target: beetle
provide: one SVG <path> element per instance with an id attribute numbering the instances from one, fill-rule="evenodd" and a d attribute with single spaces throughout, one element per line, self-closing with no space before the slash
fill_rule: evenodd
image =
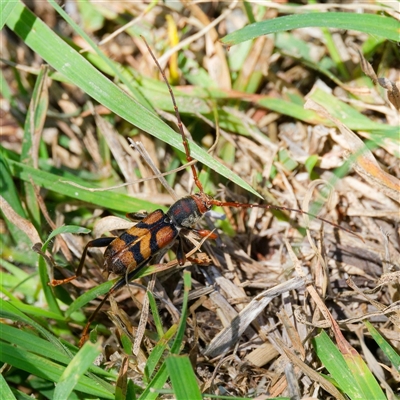
<path id="1" fill-rule="evenodd" d="M 179 199 L 164 213 L 160 208 L 145 216 L 133 227 L 125 231 L 118 237 L 112 237 L 98 238 L 88 242 L 85 247 L 77 269 L 75 275 L 59 280 L 54 279 L 48 284 L 55 286 L 67 283 L 81 276 L 87 253 L 90 248 L 106 247 L 104 254 L 104 269 L 121 277 L 106 294 L 103 299 L 89 318 L 80 338 L 80 348 L 86 340 L 90 326 L 96 315 L 110 295 L 114 293 L 133 279 L 147 265 L 156 258 L 161 258 L 177 241 L 178 247 L 176 252 L 178 263 L 182 266 L 185 262 L 185 255 L 183 251 L 182 238 L 188 231 L 194 231 L 199 237 L 215 239 L 217 235 L 209 230 L 195 229 L 196 225 L 204 215 L 208 211 L 214 206 L 224 206 L 238 208 L 260 208 L 269 210 L 292 211 L 318 219 L 358 237 L 362 240 L 362 238 L 354 232 L 325 219 L 302 210 L 268 204 L 246 203 L 220 201 L 205 193 L 194 164 L 192 162 L 191 167 L 194 182 L 200 192 Z M 193 160 L 190 153 L 189 144 L 184 132 L 179 112 L 172 89 L 161 67 L 147 43 L 143 37 L 146 46 L 155 63 L 160 71 L 167 86 L 171 97 L 186 157 L 188 164 Z"/>

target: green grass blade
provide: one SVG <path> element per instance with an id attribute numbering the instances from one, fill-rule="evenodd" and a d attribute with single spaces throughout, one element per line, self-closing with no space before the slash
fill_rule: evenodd
<path id="1" fill-rule="evenodd" d="M 177 400 L 184 400 L 188 399 L 195 400 L 201 400 L 202 396 L 191 364 L 188 356 L 170 355 L 166 360 L 167 369 L 169 374 L 174 392 Z"/>
<path id="2" fill-rule="evenodd" d="M 49 277 L 49 271 L 45 259 L 39 254 L 39 260 L 38 267 L 40 280 L 42 285 L 42 289 L 44 293 L 48 306 L 52 312 L 58 314 L 62 316 L 63 314 L 60 308 L 56 297 L 53 290 L 49 285 L 50 280 Z"/>
<path id="3" fill-rule="evenodd" d="M 114 284 L 119 278 L 115 278 L 117 279 L 107 281 L 87 291 L 81 296 L 76 299 L 69 307 L 65 313 L 65 316 L 68 317 L 74 312 L 80 309 L 92 300 L 97 298 L 99 296 L 104 294 L 108 292 Z"/>
<path id="4" fill-rule="evenodd" d="M 159 313 L 157 304 L 153 294 L 151 291 L 147 291 L 147 295 L 149 299 L 149 303 L 153 317 L 154 321 L 154 324 L 160 339 L 164 336 L 163 324 Z"/>
<path id="5" fill-rule="evenodd" d="M 130 91 L 140 103 L 153 112 L 151 105 L 146 98 L 142 95 L 141 91 L 136 89 L 136 87 L 132 84 L 131 77 L 121 71 L 117 63 L 115 63 L 104 55 L 102 51 L 98 47 L 96 44 L 86 32 L 53 0 L 49 0 L 49 2 L 54 8 L 77 33 L 80 36 L 89 44 L 96 53 L 96 55 L 100 58 L 101 62 L 105 65 L 111 70 L 111 74 L 116 77 L 128 87 Z M 88 53 L 88 59 L 91 53 Z"/>
<path id="6" fill-rule="evenodd" d="M 0 298 L 0 317 L 9 319 L 17 322 L 21 322 L 31 326 L 45 338 L 56 347 L 61 351 L 68 356 L 72 356 L 71 352 L 63 345 L 60 342 L 57 338 L 36 322 L 19 310 L 19 304 L 12 304 L 9 302 Z"/>
<path id="7" fill-rule="evenodd" d="M 66 368 L 45 358 L 38 356 L 27 351 L 8 344 L 4 342 L 0 342 L 0 360 L 9 364 L 19 369 L 52 382 L 58 382 Z M 114 399 L 113 394 L 91 379 L 85 376 L 81 376 L 75 388 L 75 390 L 91 395 L 107 399 Z"/>
<path id="8" fill-rule="evenodd" d="M 390 17 L 371 14 L 345 13 L 343 12 L 330 12 L 326 13 L 311 13 L 285 16 L 251 24 L 226 36 L 221 41 L 226 45 L 230 46 L 268 34 L 277 32 L 306 27 L 323 27 L 354 30 L 368 33 L 372 35 L 381 36 L 385 38 L 396 42 L 399 40 L 400 22 Z"/>
<path id="9" fill-rule="evenodd" d="M 338 388 L 352 399 L 384 399 L 386 398 L 374 377 L 358 355 L 358 358 L 346 356 L 346 359 L 325 332 L 321 331 L 313 340 L 316 353 L 337 384 Z"/>
<path id="10" fill-rule="evenodd" d="M 27 9 L 20 1 L 7 22 L 8 27 L 24 40 L 26 44 L 54 68 L 61 73 L 71 82 L 76 85 L 100 103 L 135 126 L 165 142 L 177 149 L 184 151 L 180 136 L 161 120 L 144 106 L 135 100 L 104 76 L 76 51 L 62 40 L 38 18 Z M 240 186 L 256 195 L 258 194 L 251 186 L 241 179 L 228 168 L 218 162 L 210 155 L 194 143 L 190 142 L 191 156 Z M 56 53 L 53 49 L 57 49 Z"/>
<path id="11" fill-rule="evenodd" d="M 2 0 L 0 3 L 0 31 L 4 26 L 7 21 L 8 18 L 14 10 L 16 4 L 14 0 Z"/>
<path id="12" fill-rule="evenodd" d="M 0 375 L 0 392 L 2 395 L 2 399 L 5 400 L 16 400 L 16 398 L 11 390 L 4 377 L 1 373 Z M 1 9 L 0 11 L 1 13 Z"/>
<path id="13" fill-rule="evenodd" d="M 68 356 L 58 348 L 54 346 L 46 340 L 29 331 L 25 331 L 8 325 L 2 324 L 1 329 L 2 336 L 1 339 L 12 344 L 22 348 L 27 351 L 52 360 L 58 363 L 68 365 L 71 360 L 72 356 Z M 89 369 L 92 373 L 109 378 L 116 378 L 115 374 L 104 370 L 96 366 L 91 366 Z"/>
<path id="14" fill-rule="evenodd" d="M 69 364 L 62 374 L 59 380 L 54 393 L 54 400 L 62 400 L 67 399 L 78 383 L 80 379 L 84 377 L 84 375 L 96 358 L 101 352 L 101 346 L 86 342 Z"/>
<path id="15" fill-rule="evenodd" d="M 163 335 L 152 351 L 146 363 L 145 369 L 145 373 L 147 380 L 150 380 L 154 371 L 165 351 L 171 338 L 174 336 L 177 330 L 177 325 L 172 325 L 170 329 Z"/>
<path id="16" fill-rule="evenodd" d="M 13 210 L 20 216 L 26 219 L 27 217 L 25 210 L 22 205 L 19 195 L 12 177 L 12 173 L 6 160 L 4 156 L 3 150 L 1 150 L 0 157 L 0 169 L 1 173 L 0 186 L 0 193 L 9 204 L 12 205 Z M 6 224 L 8 229 L 14 240 L 19 246 L 29 247 L 31 246 L 31 242 L 25 232 L 24 232 L 12 223 L 6 218 L 4 218 L 4 214 L 0 208 L 0 214 L 3 218 Z"/>
<path id="17" fill-rule="evenodd" d="M 313 339 L 314 347 L 317 355 L 329 372 L 331 376 L 337 383 L 338 388 L 352 399 L 362 398 L 363 391 L 354 380 L 354 378 L 342 355 L 332 341 L 324 331 L 320 331 L 322 332 Z"/>
<path id="18" fill-rule="evenodd" d="M 63 233 L 80 234 L 86 234 L 90 233 L 90 229 L 84 228 L 79 226 L 71 225 L 65 225 L 67 226 L 62 226 L 56 229 L 51 232 L 48 238 L 45 242 L 42 247 L 42 252 L 45 252 L 50 241 L 56 236 Z"/>
<path id="19" fill-rule="evenodd" d="M 160 394 L 156 391 L 162 389 L 166 382 L 168 377 L 168 373 L 167 368 L 165 363 L 163 363 L 152 380 L 147 386 L 141 395 L 138 400 L 156 400 Z"/>
<path id="20" fill-rule="evenodd" d="M 400 357 L 397 353 L 389 343 L 369 321 L 363 321 L 371 335 L 389 360 L 390 360 L 396 370 L 400 372 Z"/>
<path id="21" fill-rule="evenodd" d="M 186 271 L 184 273 L 184 296 L 182 308 L 182 313 L 180 321 L 175 340 L 171 348 L 171 353 L 178 354 L 180 350 L 182 344 L 186 326 L 187 312 L 188 296 L 191 285 L 191 277 L 190 272 Z M 164 362 L 152 380 L 148 385 L 145 390 L 140 397 L 140 400 L 149 400 L 156 399 L 159 394 L 155 391 L 162 388 L 167 380 L 168 376 L 167 368 L 165 362 Z"/>
<path id="22" fill-rule="evenodd" d="M 347 104 L 331 94 L 318 88 L 310 94 L 309 98 L 321 105 L 333 116 L 343 122 L 349 129 L 356 130 L 364 130 L 370 132 L 376 132 L 381 133 L 393 139 L 398 139 L 399 127 L 386 124 L 382 124 L 377 122 L 371 121 L 371 119 L 361 113 L 353 107 Z"/>
<path id="23" fill-rule="evenodd" d="M 40 143 L 40 139 L 46 118 L 48 109 L 49 99 L 47 82 L 48 70 L 48 66 L 42 66 L 36 80 L 28 111 L 26 115 L 24 127 L 24 134 L 20 158 L 20 163 L 34 167 L 38 157 Z M 37 200 L 34 187 L 31 182 L 24 182 L 24 186 L 25 203 L 29 213 L 31 221 L 39 232 L 41 214 Z"/>
<path id="24" fill-rule="evenodd" d="M 88 189 L 86 189 L 68 184 L 62 176 L 36 169 L 20 163 L 8 159 L 8 163 L 10 167 L 13 176 L 22 180 L 27 181 L 31 180 L 36 184 L 42 187 L 67 196 L 101 206 L 113 210 L 125 212 L 132 212 L 132 210 L 151 209 L 161 208 L 149 202 L 136 199 L 124 194 L 108 191 L 93 192 Z M 83 186 L 88 186 L 87 182 L 75 177 L 74 182 Z"/>
<path id="25" fill-rule="evenodd" d="M 171 348 L 171 354 L 179 354 L 182 344 L 185 332 L 186 326 L 187 315 L 188 301 L 189 294 L 191 287 L 191 275 L 189 271 L 184 271 L 183 280 L 184 278 L 184 293 L 182 307 L 182 312 L 179 324 L 177 333 L 173 344 Z"/>
<path id="26" fill-rule="evenodd" d="M 49 311 L 42 308 L 20 302 L 10 301 L 10 304 L 17 306 L 19 310 L 29 315 L 36 317 L 42 318 L 53 319 L 59 321 L 65 321 L 65 318 L 61 315 L 55 312 Z"/>

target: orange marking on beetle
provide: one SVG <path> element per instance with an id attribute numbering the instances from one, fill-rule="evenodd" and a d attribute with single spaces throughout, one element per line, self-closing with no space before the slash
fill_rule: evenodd
<path id="1" fill-rule="evenodd" d="M 142 222 L 144 222 L 148 224 L 153 224 L 157 222 L 165 216 L 165 214 L 160 210 L 156 210 L 156 211 L 148 215 Z"/>
<path id="2" fill-rule="evenodd" d="M 129 265 L 129 268 L 132 269 L 136 268 L 137 263 L 136 262 L 132 253 L 127 251 L 125 252 L 119 256 L 119 259 L 123 265 Z"/>
<path id="3" fill-rule="evenodd" d="M 152 236 L 150 232 L 148 230 L 148 233 L 141 238 L 140 245 L 140 252 L 143 258 L 147 258 L 151 256 L 151 251 L 150 244 L 151 236 Z"/>
<path id="4" fill-rule="evenodd" d="M 160 248 L 164 247 L 170 244 L 171 242 L 175 237 L 173 230 L 169 227 L 163 227 L 156 232 L 156 239 L 157 243 Z"/>
<path id="5" fill-rule="evenodd" d="M 126 247 L 126 242 L 123 240 L 119 238 L 117 238 L 110 244 L 110 248 L 112 251 L 112 255 L 113 255 L 120 252 L 121 251 Z"/>
<path id="6" fill-rule="evenodd" d="M 140 237 L 144 236 L 148 231 L 148 229 L 146 228 L 139 228 L 135 226 L 126 231 L 126 233 L 132 236 L 137 236 L 139 240 L 140 238 Z M 133 241 L 132 243 L 134 243 Z"/>

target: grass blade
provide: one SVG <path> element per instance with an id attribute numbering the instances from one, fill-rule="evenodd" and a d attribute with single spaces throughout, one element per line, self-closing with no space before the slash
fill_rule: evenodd
<path id="1" fill-rule="evenodd" d="M 314 338 L 314 344 L 317 355 L 321 360 L 333 378 L 337 383 L 340 390 L 352 399 L 372 398 L 377 399 L 386 399 L 377 382 L 360 357 L 352 357 L 348 355 L 344 357 L 326 333 L 323 330 L 319 335 Z"/>
<path id="2" fill-rule="evenodd" d="M 60 400 L 67 399 L 80 380 L 96 358 L 101 352 L 101 346 L 86 342 L 84 346 L 79 351 L 71 361 L 60 377 L 54 393 L 54 400 Z"/>
<path id="3" fill-rule="evenodd" d="M 188 356 L 170 355 L 166 360 L 167 369 L 169 374 L 176 399 L 181 400 L 191 399 L 196 400 L 201 400 L 202 396 L 198 386 L 194 372 Z"/>
<path id="4" fill-rule="evenodd" d="M 74 198 L 104 207 L 113 210 L 125 212 L 132 212 L 132 210 L 143 209 L 160 208 L 149 202 L 136 199 L 124 194 L 109 191 L 93 192 L 89 189 L 69 185 L 63 177 L 51 173 L 36 169 L 9 159 L 7 160 L 13 175 L 21 180 L 28 181 L 32 180 L 35 184 L 52 191 Z M 88 186 L 82 179 L 75 178 L 74 181 L 82 186 Z"/>
<path id="5" fill-rule="evenodd" d="M 58 382 L 65 370 L 65 367 L 49 360 L 8 344 L 4 342 L 0 342 L 0 360 L 22 370 L 52 382 Z M 75 389 L 83 393 L 107 399 L 114 399 L 113 394 L 88 377 L 81 375 L 75 388 Z"/>
<path id="6" fill-rule="evenodd" d="M 14 10 L 16 3 L 12 0 L 5 0 L 0 2 L 0 31 L 4 26 L 8 18 Z"/>
<path id="7" fill-rule="evenodd" d="M 3 400 L 16 400 L 15 396 L 14 395 L 6 381 L 2 374 L 0 374 L 0 391 L 2 394 L 2 396 Z"/>
<path id="8" fill-rule="evenodd" d="M 97 298 L 99 296 L 104 294 L 108 292 L 114 284 L 119 278 L 107 281 L 99 285 L 94 287 L 86 292 L 81 296 L 76 299 L 69 307 L 65 313 L 65 316 L 68 317 L 74 312 L 80 309 L 85 305 L 92 300 Z"/>
<path id="9" fill-rule="evenodd" d="M 393 18 L 371 14 L 362 14 L 338 12 L 330 12 L 328 13 L 313 13 L 285 16 L 251 24 L 224 37 L 221 41 L 226 45 L 231 46 L 260 36 L 277 32 L 306 27 L 323 27 L 355 30 L 372 34 L 397 42 L 399 38 L 400 23 Z"/>
<path id="10" fill-rule="evenodd" d="M 371 335 L 387 357 L 388 357 L 391 362 L 396 370 L 400 372 L 400 357 L 389 343 L 385 339 L 373 325 L 368 321 L 363 321 Z"/>
<path id="11" fill-rule="evenodd" d="M 153 373 L 155 369 L 166 349 L 170 340 L 175 334 L 177 330 L 177 325 L 173 325 L 160 339 L 150 354 L 145 367 L 145 373 L 148 380 L 151 378 Z"/>

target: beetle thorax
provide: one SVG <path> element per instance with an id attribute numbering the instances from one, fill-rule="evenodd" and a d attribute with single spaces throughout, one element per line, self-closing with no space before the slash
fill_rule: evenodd
<path id="1" fill-rule="evenodd" d="M 210 202 L 213 199 L 205 193 L 200 192 L 193 195 L 184 197 L 173 204 L 168 211 L 167 215 L 176 226 L 182 228 L 192 228 L 203 216 L 206 211 L 210 210 L 212 206 Z"/>

